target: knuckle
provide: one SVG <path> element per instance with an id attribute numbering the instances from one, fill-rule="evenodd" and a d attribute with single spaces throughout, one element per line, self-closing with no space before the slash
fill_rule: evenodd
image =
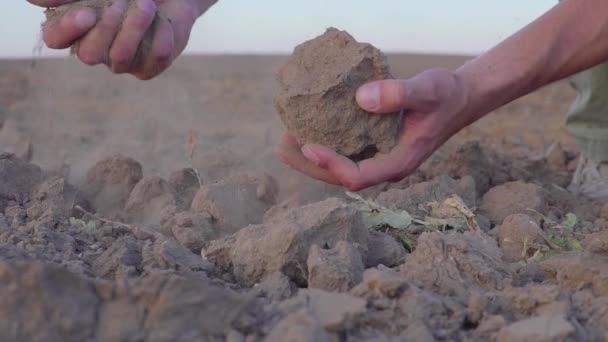
<path id="1" fill-rule="evenodd" d="M 114 48 L 111 50 L 110 57 L 112 64 L 121 68 L 127 67 L 131 64 L 132 57 L 134 54 L 133 50 L 127 47 L 121 47 L 117 48 Z"/>

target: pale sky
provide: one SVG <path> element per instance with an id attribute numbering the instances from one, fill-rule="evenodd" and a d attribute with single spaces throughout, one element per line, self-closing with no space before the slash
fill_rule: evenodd
<path id="1" fill-rule="evenodd" d="M 386 52 L 411 52 L 477 54 L 489 48 L 533 20 L 556 4 L 557 0 L 382 0 L 373 1 L 353 0 L 318 0 L 296 1 L 274 0 L 220 0 L 195 26 L 187 52 L 202 53 L 290 53 L 294 46 L 323 32 L 327 27 L 332 26 L 349 31 L 357 40 L 371 43 Z M 33 57 L 35 48 L 39 45 L 39 28 L 43 19 L 42 10 L 31 5 L 24 0 L 8 0 L 3 6 L 3 17 L 0 23 L 0 57 Z M 44 48 L 42 55 L 63 55 L 66 51 L 54 52 Z"/>

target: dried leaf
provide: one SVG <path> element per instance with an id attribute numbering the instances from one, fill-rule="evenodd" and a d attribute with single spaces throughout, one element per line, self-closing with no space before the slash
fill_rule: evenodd
<path id="1" fill-rule="evenodd" d="M 368 228 L 373 229 L 379 227 L 388 226 L 395 229 L 406 229 L 412 224 L 413 220 L 412 216 L 405 210 L 392 210 L 384 207 L 370 200 L 365 199 L 359 195 L 349 192 L 345 193 L 353 199 L 357 201 L 356 205 L 358 209 L 362 214 L 365 223 Z"/>

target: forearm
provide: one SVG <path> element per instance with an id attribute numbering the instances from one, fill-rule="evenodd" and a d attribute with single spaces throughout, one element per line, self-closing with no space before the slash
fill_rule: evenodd
<path id="1" fill-rule="evenodd" d="M 543 86 L 566 77 L 593 66 L 608 59 L 608 0 L 564 0 L 544 15 L 492 49 L 462 66 L 455 72 L 469 88 L 469 102 L 468 109 L 471 122 L 499 107 Z"/>

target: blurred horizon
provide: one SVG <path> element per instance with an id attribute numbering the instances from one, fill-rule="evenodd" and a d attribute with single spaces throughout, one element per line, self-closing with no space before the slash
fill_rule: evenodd
<path id="1" fill-rule="evenodd" d="M 321 0 L 294 3 L 276 0 L 265 0 L 250 2 L 232 0 L 220 0 L 195 24 L 185 55 L 289 55 L 295 45 L 321 34 L 327 27 L 332 26 L 347 31 L 360 41 L 370 43 L 388 54 L 475 55 L 483 52 L 526 25 L 556 4 L 558 0 L 512 0 L 508 2 L 485 2 L 477 0 L 463 0 L 453 3 L 440 0 L 415 1 L 411 0 L 384 0 L 377 2 L 336 0 L 329 2 Z M 21 58 L 65 56 L 69 53 L 65 50 L 55 51 L 44 47 L 39 54 L 40 40 L 40 24 L 44 19 L 43 10 L 24 1 L 16 1 L 5 4 L 5 13 L 12 14 L 0 22 L 0 32 L 11 32 L 0 37 L 0 58 Z"/>

